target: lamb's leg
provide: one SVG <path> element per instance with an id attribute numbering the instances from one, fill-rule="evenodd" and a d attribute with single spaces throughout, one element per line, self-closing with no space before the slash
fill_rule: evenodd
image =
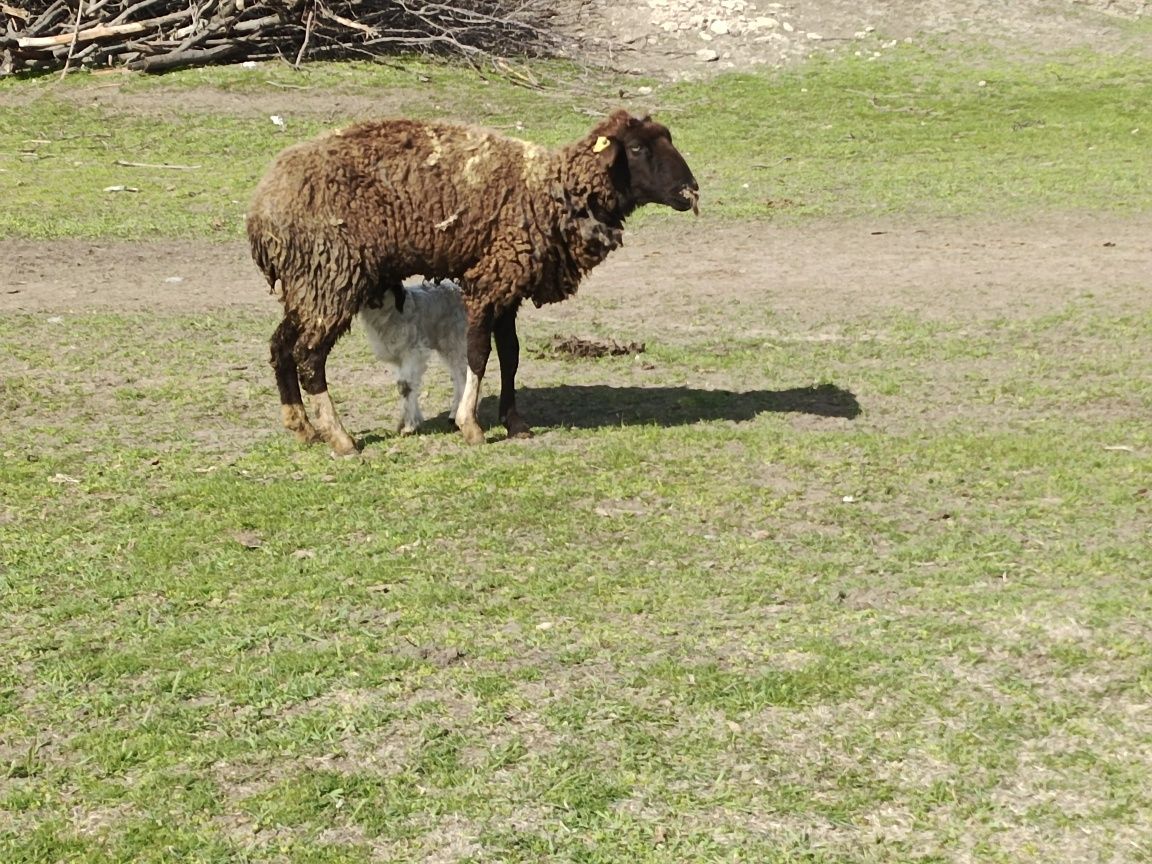
<path id="1" fill-rule="evenodd" d="M 398 431 L 406 435 L 413 434 L 423 422 L 423 417 L 419 403 L 419 396 L 427 360 L 419 351 L 405 358 L 397 370 L 397 389 L 404 402 L 403 415 Z"/>
<path id="2" fill-rule="evenodd" d="M 302 340 L 297 343 L 294 355 L 300 374 L 300 384 L 308 395 L 315 425 L 318 432 L 336 454 L 342 456 L 356 454 L 357 446 L 342 425 L 328 391 L 325 366 L 327 358 L 337 338 L 349 326 L 346 321 L 342 329 L 330 330 L 317 339 L 308 341 Z"/>
<path id="3" fill-rule="evenodd" d="M 302 400 L 296 362 L 292 353 L 299 334 L 297 324 L 287 315 L 274 332 L 270 342 L 271 353 L 270 362 L 274 369 L 281 400 L 281 410 L 283 425 L 303 443 L 313 443 L 322 440 L 308 419 Z"/>
<path id="4" fill-rule="evenodd" d="M 480 386 L 491 349 L 491 313 L 472 315 L 470 309 L 467 339 L 468 366 L 463 394 L 456 413 L 455 422 L 469 444 L 484 444 L 484 433 L 477 420 Z"/>
<path id="5" fill-rule="evenodd" d="M 505 424 L 509 438 L 526 438 L 532 436 L 532 431 L 518 414 L 515 402 L 515 378 L 518 370 L 519 350 L 519 343 L 516 331 L 516 308 L 512 308 L 502 313 L 494 322 L 494 331 L 496 347 L 500 364 L 501 384 L 499 407 L 499 419 Z"/>

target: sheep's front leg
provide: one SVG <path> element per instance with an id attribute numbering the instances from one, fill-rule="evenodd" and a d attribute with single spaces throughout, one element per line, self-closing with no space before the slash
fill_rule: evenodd
<path id="1" fill-rule="evenodd" d="M 463 394 L 456 412 L 455 421 L 468 444 L 480 444 L 485 442 L 484 433 L 477 420 L 480 386 L 491 350 L 491 337 L 492 319 L 490 313 L 475 315 L 470 310 L 467 337 L 468 367 Z"/>
<path id="2" fill-rule="evenodd" d="M 465 350 L 462 357 L 454 354 L 446 361 L 452 381 L 453 394 L 449 407 L 449 419 L 454 422 L 463 396 L 467 373 L 467 359 Z"/>
<path id="3" fill-rule="evenodd" d="M 502 313 L 494 322 L 494 336 L 500 365 L 501 379 L 501 388 L 499 404 L 499 420 L 505 424 L 509 438 L 526 438 L 532 436 L 532 431 L 519 415 L 515 403 L 515 380 L 518 369 L 519 353 L 519 343 L 516 331 L 516 319 L 517 309 L 514 307 Z"/>

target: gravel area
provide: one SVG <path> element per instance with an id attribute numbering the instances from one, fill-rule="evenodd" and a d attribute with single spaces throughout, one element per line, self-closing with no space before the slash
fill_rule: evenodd
<path id="1" fill-rule="evenodd" d="M 582 0 L 574 17 L 574 31 L 619 68 L 674 79 L 697 78 L 723 71 L 785 66 L 818 51 L 849 52 L 879 57 L 902 41 L 929 39 L 946 44 L 979 41 L 1008 45 L 1026 45 L 1034 50 L 1059 50 L 1082 47 L 1098 50 L 1149 50 L 1148 30 L 1131 26 L 1133 21 L 1152 18 L 1152 0 L 956 0 L 813 0 L 785 3 L 756 0 Z"/>

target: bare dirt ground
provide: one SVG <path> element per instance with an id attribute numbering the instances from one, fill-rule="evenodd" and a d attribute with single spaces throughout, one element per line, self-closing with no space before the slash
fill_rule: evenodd
<path id="1" fill-rule="evenodd" d="M 785 3 L 766 0 L 590 0 L 575 4 L 567 27 L 594 50 L 621 68 L 673 79 L 693 79 L 724 71 L 785 66 L 817 52 L 854 53 L 877 57 L 900 42 L 930 40 L 936 44 L 958 47 L 972 42 L 1008 45 L 1038 52 L 1085 48 L 1105 51 L 1150 49 L 1149 40 L 1125 25 L 1152 13 L 1149 0 L 1018 0 L 1008 3 L 991 0 L 875 0 L 863 3 L 846 0 L 794 0 Z"/>
<path id="2" fill-rule="evenodd" d="M 1042 315 L 1088 295 L 1105 307 L 1145 309 L 1150 300 L 1146 282 L 1152 270 L 1152 217 L 1072 216 L 1013 222 L 953 221 L 825 223 L 798 227 L 755 222 L 731 224 L 684 218 L 641 226 L 626 233 L 626 245 L 592 274 L 573 301 L 524 313 L 526 317 L 560 325 L 576 324 L 607 304 L 619 339 L 638 331 L 688 332 L 738 320 L 740 308 L 771 308 L 779 319 L 804 330 L 830 321 L 843 324 L 889 312 L 906 311 L 928 319 L 957 322 Z M 242 243 L 65 241 L 0 240 L 0 312 L 77 312 L 93 309 L 188 313 L 241 308 L 276 314 L 276 307 Z"/>

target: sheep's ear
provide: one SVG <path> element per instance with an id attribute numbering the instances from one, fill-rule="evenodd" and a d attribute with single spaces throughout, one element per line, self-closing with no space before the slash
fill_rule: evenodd
<path id="1" fill-rule="evenodd" d="M 635 123 L 635 119 L 626 109 L 620 108 L 612 112 L 608 117 L 605 124 L 606 127 L 619 130 L 630 124 Z"/>
<path id="2" fill-rule="evenodd" d="M 610 167 L 615 163 L 621 152 L 621 145 L 616 139 L 601 135 L 597 138 L 591 148 L 593 153 L 597 154 L 602 164 L 606 167 Z"/>

